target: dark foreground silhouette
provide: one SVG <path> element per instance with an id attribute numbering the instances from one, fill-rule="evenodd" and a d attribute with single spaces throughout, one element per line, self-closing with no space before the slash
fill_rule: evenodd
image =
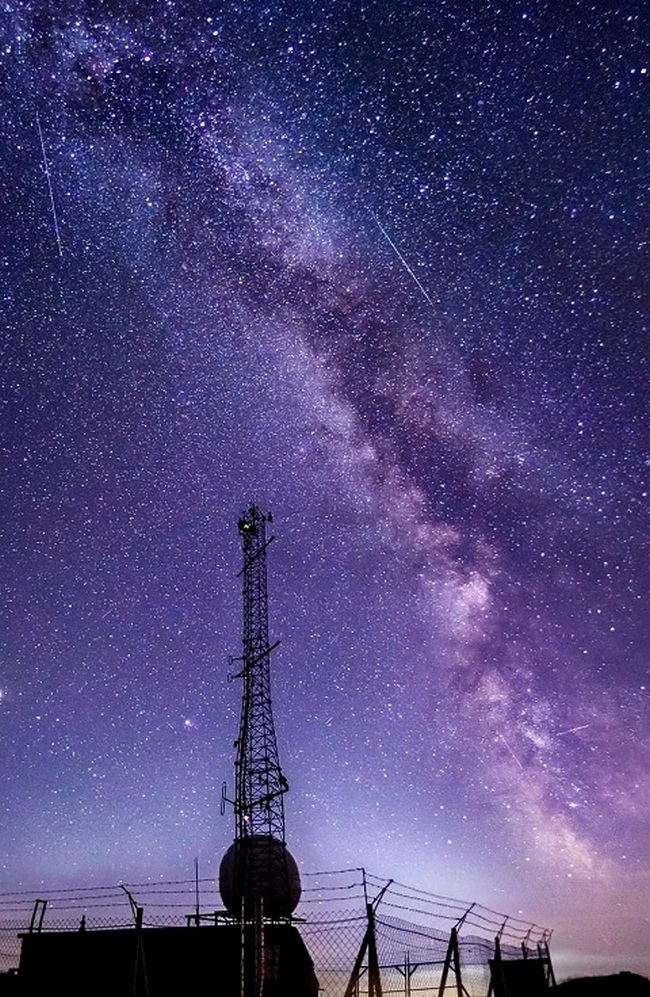
<path id="1" fill-rule="evenodd" d="M 220 997 L 240 997 L 241 929 L 236 924 L 226 923 L 201 927 L 169 927 L 62 932 L 36 932 L 23 934 L 18 974 L 0 981 L 0 997 L 42 997 L 53 994 L 69 997 L 180 997 L 212 991 Z M 265 949 L 263 997 L 318 997 L 318 985 L 311 958 L 297 928 L 291 924 L 269 924 L 265 930 Z M 245 951 L 254 956 L 256 951 L 252 926 L 246 929 L 250 936 Z"/>
<path id="2" fill-rule="evenodd" d="M 628 972 L 622 972 L 618 974 L 607 976 L 578 978 L 566 981 L 555 987 L 552 992 L 559 997 L 650 997 L 650 980 L 639 975 Z"/>

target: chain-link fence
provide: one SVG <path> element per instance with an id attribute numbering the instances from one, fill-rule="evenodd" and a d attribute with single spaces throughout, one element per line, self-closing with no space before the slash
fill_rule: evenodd
<path id="1" fill-rule="evenodd" d="M 303 898 L 298 912 L 306 919 L 300 930 L 314 961 L 321 988 L 328 997 L 342 997 L 367 934 L 371 915 L 383 994 L 404 997 L 438 993 L 442 979 L 446 977 L 448 993 L 456 993 L 457 973 L 461 978 L 463 987 L 471 997 L 486 997 L 490 981 L 489 960 L 495 956 L 495 940 L 498 936 L 501 957 L 509 959 L 547 955 L 550 932 L 536 925 L 495 912 L 481 905 L 444 897 L 372 876 L 360 870 L 305 876 Z M 367 956 L 362 962 L 355 991 L 359 996 L 369 993 Z M 456 950 L 452 944 L 452 930 L 456 941 Z"/>
<path id="2" fill-rule="evenodd" d="M 343 997 L 352 979 L 352 992 L 359 997 L 370 993 L 369 955 L 374 946 L 384 996 L 411 997 L 422 994 L 438 995 L 442 980 L 446 979 L 446 993 L 455 992 L 459 976 L 469 997 L 486 997 L 490 981 L 489 960 L 494 957 L 496 937 L 503 959 L 537 957 L 546 952 L 551 933 L 535 925 L 493 911 L 481 905 L 443 897 L 377 878 L 360 869 L 303 875 L 303 895 L 294 919 L 313 960 L 323 997 Z M 124 884 L 116 887 L 64 890 L 39 898 L 27 893 L 0 894 L 0 972 L 18 965 L 20 950 L 18 934 L 41 929 L 47 931 L 105 930 L 134 927 L 136 908 L 142 908 L 143 928 L 187 925 L 200 927 L 225 917 L 216 884 L 211 880 Z"/>

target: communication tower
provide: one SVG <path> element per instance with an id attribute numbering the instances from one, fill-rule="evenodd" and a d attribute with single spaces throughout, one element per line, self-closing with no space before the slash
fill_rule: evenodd
<path id="1" fill-rule="evenodd" d="M 286 846 L 285 835 L 284 798 L 288 785 L 280 765 L 272 711 L 270 676 L 270 655 L 280 642 L 269 643 L 266 555 L 273 536 L 267 537 L 266 526 L 272 522 L 272 517 L 253 504 L 237 522 L 242 544 L 243 567 L 238 575 L 243 578 L 243 641 L 242 668 L 235 677 L 242 679 L 243 687 L 239 735 L 236 742 L 234 815 L 235 819 L 235 840 L 221 861 L 219 880 L 221 896 L 229 913 L 243 922 L 264 919 L 284 919 L 291 916 L 300 899 L 301 889 L 298 867 Z"/>

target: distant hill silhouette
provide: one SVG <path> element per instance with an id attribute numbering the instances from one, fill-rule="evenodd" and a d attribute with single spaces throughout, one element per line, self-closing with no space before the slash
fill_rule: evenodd
<path id="1" fill-rule="evenodd" d="M 587 977 L 568 980 L 556 986 L 551 992 L 559 997 L 650 997 L 650 980 L 639 975 L 629 972 L 622 972 L 617 974 L 608 976 Z"/>

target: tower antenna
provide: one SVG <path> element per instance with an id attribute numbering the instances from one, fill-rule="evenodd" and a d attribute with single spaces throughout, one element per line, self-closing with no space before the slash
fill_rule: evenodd
<path id="1" fill-rule="evenodd" d="M 267 537 L 266 526 L 272 522 L 272 516 L 253 504 L 237 522 L 242 544 L 243 615 L 241 671 L 235 676 L 243 681 L 241 718 L 236 748 L 235 773 L 235 841 L 222 860 L 220 871 L 220 891 L 225 905 L 230 913 L 242 920 L 262 917 L 273 919 L 289 917 L 299 902 L 301 888 L 297 866 L 286 846 L 285 833 L 284 796 L 289 787 L 280 765 L 272 709 L 270 674 L 270 655 L 280 642 L 270 643 L 269 636 L 266 555 L 274 536 Z"/>

